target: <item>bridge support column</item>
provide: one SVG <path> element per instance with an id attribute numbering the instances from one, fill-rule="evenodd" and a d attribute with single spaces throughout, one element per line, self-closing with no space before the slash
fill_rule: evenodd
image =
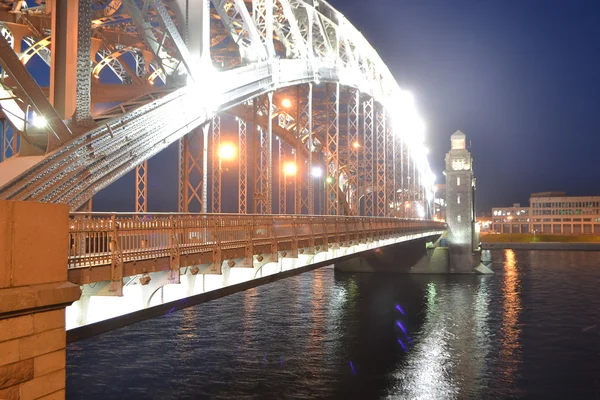
<path id="1" fill-rule="evenodd" d="M 65 307 L 80 297 L 80 287 L 67 282 L 68 226 L 68 206 L 28 202 L 0 201 L 0 399 L 36 399 L 52 394 L 55 399 L 65 398 L 65 368 L 66 360 Z"/>

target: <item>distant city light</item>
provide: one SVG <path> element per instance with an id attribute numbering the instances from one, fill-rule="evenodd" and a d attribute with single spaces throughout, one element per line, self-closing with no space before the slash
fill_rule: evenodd
<path id="1" fill-rule="evenodd" d="M 223 160 L 231 160 L 235 158 L 236 154 L 236 148 L 233 144 L 229 143 L 223 143 L 220 145 L 219 152 L 219 157 Z"/>
<path id="2" fill-rule="evenodd" d="M 287 175 L 295 175 L 297 172 L 297 168 L 296 164 L 292 162 L 289 162 L 284 165 L 284 174 Z"/>
<path id="3" fill-rule="evenodd" d="M 35 113 L 34 113 L 32 117 L 32 122 L 31 122 L 35 127 L 42 128 L 46 126 L 47 124 L 47 120 L 42 116 Z"/>
<path id="4" fill-rule="evenodd" d="M 319 167 L 313 167 L 311 173 L 312 176 L 316 178 L 320 178 L 322 176 L 323 172 L 321 168 Z"/>
<path id="5" fill-rule="evenodd" d="M 358 149 L 360 146 L 359 142 L 355 142 L 351 145 L 356 149 Z"/>
<path id="6" fill-rule="evenodd" d="M 290 108 L 292 105 L 292 103 L 290 99 L 288 98 L 284 98 L 281 103 L 282 107 L 285 108 Z"/>

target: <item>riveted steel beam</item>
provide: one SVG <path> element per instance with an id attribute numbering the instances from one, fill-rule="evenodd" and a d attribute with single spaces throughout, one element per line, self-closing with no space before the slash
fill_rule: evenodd
<path id="1" fill-rule="evenodd" d="M 374 201 L 374 166 L 373 162 L 374 158 L 374 103 L 373 98 L 370 98 L 362 103 L 363 109 L 363 120 L 364 164 L 364 215 L 367 216 L 375 216 Z"/>
<path id="2" fill-rule="evenodd" d="M 220 142 L 221 130 L 221 116 L 215 115 L 212 120 L 211 127 L 211 143 L 212 165 L 212 213 L 221 213 L 221 205 L 222 163 L 220 151 L 221 141 Z"/>
<path id="3" fill-rule="evenodd" d="M 238 151 L 239 155 L 238 162 L 239 167 L 238 188 L 238 193 L 239 197 L 238 204 L 238 212 L 241 214 L 247 214 L 248 198 L 248 153 L 247 122 L 238 117 L 238 139 L 239 147 Z"/>
<path id="4" fill-rule="evenodd" d="M 136 181 L 136 206 L 135 208 L 137 213 L 147 212 L 147 206 L 148 184 L 148 162 L 149 161 L 145 160 L 137 166 L 135 171 Z"/>

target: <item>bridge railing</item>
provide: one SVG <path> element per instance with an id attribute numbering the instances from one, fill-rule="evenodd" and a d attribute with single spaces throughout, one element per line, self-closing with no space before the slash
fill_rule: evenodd
<path id="1" fill-rule="evenodd" d="M 222 249 L 246 247 L 249 243 L 253 246 L 279 241 L 326 238 L 328 243 L 354 238 L 357 242 L 377 238 L 384 234 L 415 233 L 434 230 L 443 230 L 445 225 L 435 221 L 407 219 L 339 216 L 204 214 L 139 213 L 72 213 L 70 221 L 69 269 L 111 264 L 116 254 L 124 262 L 171 257 L 175 249 L 180 254 L 189 254 L 213 251 L 215 247 Z"/>

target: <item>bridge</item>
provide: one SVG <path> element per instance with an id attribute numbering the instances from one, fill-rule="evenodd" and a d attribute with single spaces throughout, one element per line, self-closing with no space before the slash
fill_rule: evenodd
<path id="1" fill-rule="evenodd" d="M 58 257 L 54 271 L 84 294 L 67 312 L 67 326 L 74 327 L 288 270 L 329 262 L 389 244 L 436 238 L 446 229 L 443 223 L 432 221 L 433 177 L 423 139 L 425 129 L 411 94 L 401 89 L 375 50 L 343 14 L 322 0 L 222 0 L 202 1 L 170 0 L 62 0 L 0 1 L 0 199 L 6 218 L 19 230 L 33 229 L 29 222 L 36 215 L 41 244 L 47 240 L 56 246 L 37 244 L 42 255 L 53 247 L 64 249 L 38 261 L 45 264 Z M 172 179 L 179 182 L 172 213 L 148 213 L 149 159 L 172 145 L 177 147 Z M 93 213 L 92 196 L 135 170 L 135 200 L 130 213 Z M 67 303 L 65 294 L 53 304 L 58 311 Z M 48 312 L 48 304 L 43 311 L 32 306 L 30 313 Z M 237 167 L 225 174 L 223 163 Z M 7 291 L 21 286 L 8 282 Z M 8 315 L 15 316 L 15 310 L 0 310 Z M 21 213 L 21 207 L 31 207 L 31 212 Z M 31 278 L 30 289 L 40 283 Z M 35 272 L 41 265 L 29 265 Z"/>

